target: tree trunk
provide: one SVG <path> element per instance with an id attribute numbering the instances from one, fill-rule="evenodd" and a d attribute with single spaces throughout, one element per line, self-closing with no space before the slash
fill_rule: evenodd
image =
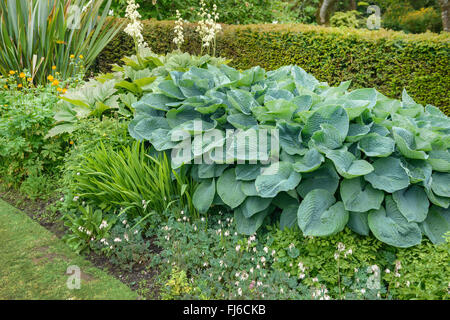
<path id="1" fill-rule="evenodd" d="M 351 0 L 350 3 L 350 10 L 357 10 L 357 5 L 356 0 Z"/>
<path id="2" fill-rule="evenodd" d="M 323 0 L 320 6 L 320 8 L 318 14 L 318 20 L 319 24 L 325 24 L 328 22 L 330 14 L 330 10 L 332 7 L 332 5 L 337 1 L 335 0 Z"/>
<path id="3" fill-rule="evenodd" d="M 450 32 L 449 17 L 449 0 L 439 0 L 439 2 L 441 9 L 441 13 L 443 26 L 443 30 L 446 32 Z"/>

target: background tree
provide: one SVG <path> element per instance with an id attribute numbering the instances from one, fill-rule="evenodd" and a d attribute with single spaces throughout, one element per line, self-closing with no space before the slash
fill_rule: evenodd
<path id="1" fill-rule="evenodd" d="M 443 28 L 444 31 L 448 32 L 450 31 L 449 20 L 449 0 L 439 0 L 439 4 L 441 8 L 441 12 Z"/>

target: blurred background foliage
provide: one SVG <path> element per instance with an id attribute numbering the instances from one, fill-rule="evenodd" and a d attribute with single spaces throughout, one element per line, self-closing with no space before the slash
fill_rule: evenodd
<path id="1" fill-rule="evenodd" d="M 428 31 L 439 32 L 443 30 L 441 7 L 445 1 L 433 0 L 378 0 L 368 1 L 346 0 L 223 0 L 216 2 L 220 16 L 219 22 L 230 24 L 279 23 L 296 22 L 310 24 L 330 24 L 333 16 L 337 15 L 335 26 L 343 26 L 365 28 L 367 18 L 371 13 L 366 12 L 369 5 L 376 5 L 380 7 L 381 11 L 382 27 L 408 33 L 420 33 Z M 197 20 L 200 5 L 198 0 L 136 0 L 140 7 L 140 12 L 143 19 L 171 20 L 175 18 L 176 10 L 179 10 L 183 18 L 192 22 Z M 127 0 L 113 0 L 114 15 L 124 17 Z M 207 5 L 212 6 L 215 0 L 206 0 Z M 320 15 L 322 10 L 325 20 L 321 21 Z M 359 20 L 357 25 L 355 19 Z"/>

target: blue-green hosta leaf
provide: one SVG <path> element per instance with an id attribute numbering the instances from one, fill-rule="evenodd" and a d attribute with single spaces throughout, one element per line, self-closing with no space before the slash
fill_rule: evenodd
<path id="1" fill-rule="evenodd" d="M 371 164 L 364 160 L 356 160 L 355 156 L 351 153 L 344 149 L 340 150 L 332 150 L 325 155 L 331 160 L 332 160 L 337 170 L 340 175 L 347 179 L 351 179 L 356 177 L 370 174 L 374 169 L 374 168 Z"/>
<path id="2" fill-rule="evenodd" d="M 450 198 L 450 173 L 445 173 L 435 172 L 432 174 L 431 187 L 433 193 L 439 196 L 444 197 Z"/>
<path id="3" fill-rule="evenodd" d="M 429 152 L 429 157 L 427 161 L 429 162 L 433 169 L 433 170 L 441 172 L 450 172 L 450 152 L 447 150 L 434 150 Z"/>
<path id="4" fill-rule="evenodd" d="M 240 113 L 229 115 L 227 117 L 227 121 L 235 127 L 235 128 L 244 130 L 249 129 L 257 125 L 258 125 L 258 123 L 254 117 Z"/>
<path id="5" fill-rule="evenodd" d="M 228 166 L 227 164 L 218 164 L 212 163 L 214 164 L 199 164 L 198 167 L 198 174 L 199 178 L 204 179 L 220 177 L 221 176 L 223 172 Z"/>
<path id="6" fill-rule="evenodd" d="M 439 196 L 434 194 L 430 186 L 425 185 L 425 189 L 424 189 L 427 195 L 430 202 L 437 206 L 444 208 L 449 208 L 450 206 L 450 198 L 444 197 Z"/>
<path id="7" fill-rule="evenodd" d="M 280 218 L 280 229 L 289 228 L 293 228 L 297 225 L 298 217 L 297 219 L 298 204 L 296 205 L 291 205 L 285 208 L 282 212 Z"/>
<path id="8" fill-rule="evenodd" d="M 358 149 L 362 151 L 369 157 L 387 157 L 393 153 L 395 149 L 395 142 L 390 138 L 381 136 L 375 133 L 370 133 L 363 137 L 358 143 Z"/>
<path id="9" fill-rule="evenodd" d="M 355 212 L 349 212 L 349 219 L 347 225 L 351 230 L 361 235 L 368 236 L 370 232 L 369 226 L 368 223 L 368 215 L 367 213 Z"/>
<path id="10" fill-rule="evenodd" d="M 247 115 L 250 115 L 252 110 L 253 109 L 259 105 L 256 101 L 253 96 L 250 92 L 239 89 L 234 89 L 230 91 L 228 91 L 227 95 L 228 99 L 234 108 L 243 113 Z"/>
<path id="11" fill-rule="evenodd" d="M 375 123 L 374 122 L 370 129 L 370 132 L 368 133 L 374 133 L 379 134 L 379 135 L 384 137 L 389 135 L 390 133 L 390 132 L 385 126 Z"/>
<path id="12" fill-rule="evenodd" d="M 301 68 L 297 66 L 292 66 L 291 69 L 291 73 L 297 86 L 297 88 L 302 87 L 311 91 L 315 91 L 314 90 L 318 84 L 319 86 L 319 81 L 313 76 Z"/>
<path id="13" fill-rule="evenodd" d="M 238 164 L 235 169 L 236 175 L 236 179 L 239 180 L 246 181 L 250 181 L 254 180 L 261 174 L 262 166 L 261 164 Z"/>
<path id="14" fill-rule="evenodd" d="M 438 244 L 445 243 L 445 239 L 444 235 L 450 231 L 450 209 L 444 209 L 440 207 L 435 206 L 431 206 L 426 220 L 421 223 L 420 227 L 425 235 L 431 240 L 433 244 Z"/>
<path id="15" fill-rule="evenodd" d="M 297 192 L 294 191 L 296 190 L 291 190 L 293 191 L 279 193 L 272 201 L 272 204 L 281 209 L 284 209 L 289 206 L 296 206 L 298 209 L 299 201 Z"/>
<path id="16" fill-rule="evenodd" d="M 346 211 L 342 202 L 337 202 L 333 195 L 328 191 L 324 189 L 315 189 L 307 194 L 299 206 L 297 214 L 298 224 L 300 228 L 305 236 L 327 236 L 332 235 L 343 230 L 348 221 L 349 216 L 348 211 Z"/>
<path id="17" fill-rule="evenodd" d="M 386 158 L 381 158 L 376 160 L 373 164 L 374 171 L 368 174 L 364 177 L 366 181 L 370 182 L 372 186 L 376 189 L 383 190 L 390 193 L 406 188 L 409 184 L 409 178 L 405 170 L 401 165 L 401 161 L 399 159 L 391 157 Z"/>
<path id="18" fill-rule="evenodd" d="M 139 102 L 148 106 L 154 109 L 159 110 L 168 111 L 170 108 L 166 105 L 169 103 L 176 102 L 179 100 L 172 98 L 166 96 L 166 95 L 155 93 L 151 93 L 143 96 L 141 100 Z"/>
<path id="19" fill-rule="evenodd" d="M 366 212 L 372 209 L 379 209 L 384 198 L 384 192 L 380 190 L 376 190 L 361 177 L 351 179 L 345 179 L 341 182 L 340 187 L 340 194 L 346 210 L 356 212 Z"/>
<path id="20" fill-rule="evenodd" d="M 193 106 L 184 105 L 176 109 L 172 109 L 166 113 L 166 117 L 169 124 L 171 128 L 174 128 L 179 126 L 185 123 L 186 122 L 194 120 L 201 120 L 202 118 L 202 114 L 195 110 Z"/>
<path id="21" fill-rule="evenodd" d="M 293 103 L 297 106 L 296 112 L 305 111 L 306 111 L 310 110 L 312 103 L 312 97 L 308 95 L 300 95 L 302 96 L 297 96 L 293 99 L 290 101 Z"/>
<path id="22" fill-rule="evenodd" d="M 172 140 L 171 130 L 159 128 L 160 129 L 153 130 L 150 135 L 150 136 L 147 135 L 146 139 L 150 142 L 157 151 L 161 151 L 168 150 L 172 149 L 176 147 L 178 143 L 173 141 Z M 139 129 L 137 126 L 137 130 L 139 133 Z"/>
<path id="23" fill-rule="evenodd" d="M 315 149 L 310 149 L 304 156 L 299 159 L 294 163 L 293 164 L 293 169 L 297 172 L 303 173 L 304 172 L 311 172 L 317 170 L 325 160 L 325 158 Z"/>
<path id="24" fill-rule="evenodd" d="M 363 138 L 364 137 L 370 132 L 372 125 L 364 125 L 356 123 L 351 123 L 349 126 L 349 130 L 346 139 L 347 142 L 356 142 Z"/>
<path id="25" fill-rule="evenodd" d="M 424 160 L 428 158 L 428 155 L 424 151 L 420 151 L 416 150 L 416 145 L 414 136 L 412 133 L 405 129 L 397 127 L 392 127 L 393 136 L 399 150 L 405 157 L 413 159 L 420 159 Z"/>
<path id="26" fill-rule="evenodd" d="M 160 129 L 170 130 L 170 128 L 166 118 L 160 117 L 148 117 L 144 118 L 135 125 L 134 130 L 139 136 L 147 140 L 151 139 L 152 134 L 155 130 Z"/>
<path id="27" fill-rule="evenodd" d="M 301 179 L 301 175 L 293 170 L 291 163 L 287 162 L 279 162 L 275 163 L 264 169 L 263 173 L 259 176 L 257 178 L 255 182 L 256 189 L 261 197 L 266 198 L 272 198 L 276 196 L 279 192 L 283 191 L 287 191 L 295 189 L 299 183 Z"/>
<path id="28" fill-rule="evenodd" d="M 246 196 L 241 189 L 241 181 L 236 180 L 235 168 L 232 169 L 228 169 L 221 175 L 217 181 L 217 192 L 225 204 L 226 204 L 233 209 L 237 207 L 245 200 Z"/>
<path id="29" fill-rule="evenodd" d="M 408 175 L 411 183 L 415 183 L 424 182 L 428 183 L 430 180 L 432 172 L 432 168 L 430 164 L 424 160 L 408 159 L 402 159 L 401 163 Z"/>
<path id="30" fill-rule="evenodd" d="M 265 103 L 271 100 L 282 99 L 289 101 L 293 99 L 295 97 L 294 96 L 290 91 L 281 89 L 276 90 L 272 89 L 269 89 L 265 95 L 264 99 L 264 103 Z"/>
<path id="31" fill-rule="evenodd" d="M 296 190 L 302 198 L 305 198 L 308 193 L 312 190 L 317 189 L 325 189 L 332 194 L 336 193 L 339 183 L 339 177 L 335 170 L 333 165 L 329 162 L 327 162 L 317 170 L 310 173 L 302 173 L 302 180 Z"/>
<path id="32" fill-rule="evenodd" d="M 424 221 L 428 213 L 429 203 L 427 195 L 423 188 L 416 185 L 412 185 L 407 188 L 397 191 L 392 194 L 393 199 L 396 203 L 399 210 L 408 222 L 420 222 Z"/>
<path id="33" fill-rule="evenodd" d="M 333 126 L 329 124 L 324 123 L 320 125 L 321 130 L 314 132 L 308 144 L 310 149 L 314 148 L 321 152 L 325 154 L 331 151 L 342 147 L 342 144 L 344 140 L 337 129 Z"/>
<path id="34" fill-rule="evenodd" d="M 323 106 L 314 111 L 311 116 L 307 120 L 305 126 L 302 131 L 302 134 L 306 137 L 311 137 L 315 131 L 321 130 L 321 124 L 326 123 L 331 125 L 335 127 L 340 133 L 342 139 L 346 138 L 349 128 L 349 118 L 347 113 L 343 107 L 337 106 Z"/>
<path id="35" fill-rule="evenodd" d="M 264 221 L 265 218 L 271 213 L 272 207 L 270 206 L 262 211 L 253 215 L 252 217 L 248 218 L 245 217 L 240 209 L 238 207 L 234 212 L 234 219 L 236 223 L 237 230 L 240 234 L 249 235 L 253 235 L 257 231 Z"/>
<path id="36" fill-rule="evenodd" d="M 264 210 L 269 207 L 270 204 L 272 200 L 271 198 L 264 198 L 253 196 L 249 197 L 247 197 L 243 203 L 239 206 L 239 208 L 244 216 L 245 218 L 249 218 L 253 216 L 255 214 Z"/>
<path id="37" fill-rule="evenodd" d="M 300 154 L 304 154 L 305 149 L 302 145 L 301 134 L 301 126 L 287 123 L 277 123 L 277 127 L 279 134 L 279 142 L 281 147 L 284 151 L 290 155 Z"/>
<path id="38" fill-rule="evenodd" d="M 264 80 L 265 74 L 265 70 L 261 68 L 258 66 L 256 66 L 243 72 L 241 78 L 237 81 L 237 86 L 243 86 L 248 87 L 257 82 Z"/>
<path id="39" fill-rule="evenodd" d="M 216 190 L 215 183 L 215 179 L 208 179 L 199 184 L 193 195 L 192 201 L 196 209 L 201 213 L 206 213 L 212 204 L 215 196 Z"/>
<path id="40" fill-rule="evenodd" d="M 283 119 L 288 121 L 292 119 L 295 111 L 297 110 L 297 106 L 293 103 L 289 101 L 282 99 L 278 99 L 276 100 L 272 100 L 267 102 L 264 107 L 257 107 L 253 109 L 253 113 L 256 117 L 258 121 L 263 122 L 267 122 L 276 121 L 280 119 Z"/>
<path id="41" fill-rule="evenodd" d="M 259 196 L 259 195 L 256 189 L 255 183 L 254 179 L 253 181 L 241 181 L 241 189 L 243 193 L 247 196 Z"/>
<path id="42" fill-rule="evenodd" d="M 422 239 L 422 233 L 417 223 L 407 221 L 400 212 L 391 196 L 386 196 L 386 209 L 382 207 L 378 210 L 371 210 L 368 217 L 368 222 L 370 229 L 377 239 L 392 246 L 405 248 L 420 244 Z"/>

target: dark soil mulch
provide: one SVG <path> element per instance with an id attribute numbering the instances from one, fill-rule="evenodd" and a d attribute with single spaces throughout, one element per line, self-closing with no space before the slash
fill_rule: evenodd
<path id="1" fill-rule="evenodd" d="M 84 256 L 96 266 L 112 275 L 128 286 L 133 290 L 138 292 L 142 299 L 159 299 L 159 289 L 156 283 L 157 270 L 150 268 L 150 262 L 133 266 L 132 270 L 125 270 L 114 264 L 105 256 L 92 251 Z M 61 212 L 56 212 L 50 216 L 49 211 L 49 207 L 59 201 L 59 197 L 46 200 L 39 199 L 33 200 L 24 195 L 17 190 L 7 188 L 0 183 L 0 198 L 26 213 L 29 217 L 54 234 L 61 239 L 67 231 L 67 229 L 61 219 Z M 151 243 L 150 251 L 156 254 L 160 252 L 160 248 L 153 244 L 153 239 L 149 239 Z"/>

